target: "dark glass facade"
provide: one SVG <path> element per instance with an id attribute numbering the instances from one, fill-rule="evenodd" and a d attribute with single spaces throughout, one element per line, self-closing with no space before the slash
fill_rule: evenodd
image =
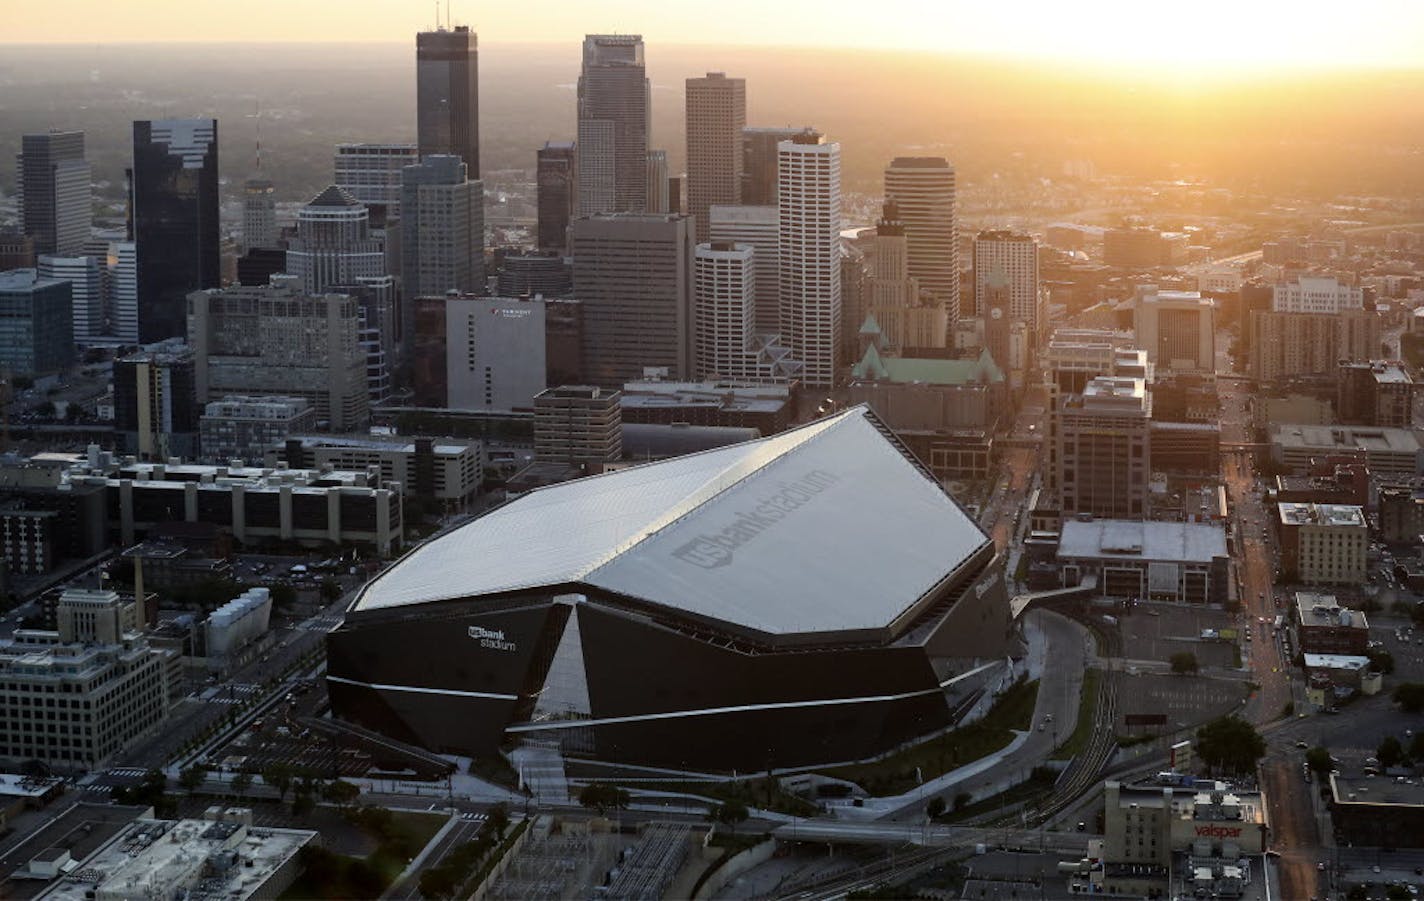
<path id="1" fill-rule="evenodd" d="M 445 154 L 460 156 L 466 164 L 469 180 L 480 178 L 478 108 L 478 63 L 477 36 L 464 25 L 451 29 L 417 33 L 417 125 L 419 154 L 422 159 L 430 155 Z"/>

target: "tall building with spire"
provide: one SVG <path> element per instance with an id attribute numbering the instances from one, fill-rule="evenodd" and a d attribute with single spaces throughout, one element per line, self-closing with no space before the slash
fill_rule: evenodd
<path id="1" fill-rule="evenodd" d="M 866 286 L 866 312 L 878 322 L 885 343 L 897 353 L 913 348 L 945 348 L 948 335 L 947 316 L 942 305 L 922 289 L 919 280 L 910 274 L 908 238 L 894 199 L 885 201 L 882 218 L 878 221 Z"/>
<path id="2" fill-rule="evenodd" d="M 22 233 L 33 238 L 33 254 L 73 256 L 80 253 L 89 236 L 92 219 L 90 166 L 85 157 L 85 134 L 81 131 L 39 133 L 21 136 L 21 151 L 17 158 L 17 192 L 19 196 Z"/>
<path id="3" fill-rule="evenodd" d="M 577 87 L 578 145 L 578 215 L 585 216 L 603 212 L 646 212 L 650 117 L 650 90 L 644 63 L 644 45 L 641 35 L 587 35 L 583 43 L 582 68 Z"/>
<path id="4" fill-rule="evenodd" d="M 950 329 L 960 314 L 958 247 L 955 213 L 956 191 L 955 172 L 946 159 L 939 157 L 898 157 L 884 170 L 884 196 L 896 202 L 907 240 L 909 274 L 919 280 L 921 287 L 932 294 L 945 310 Z"/>
<path id="5" fill-rule="evenodd" d="M 465 162 L 470 180 L 480 179 L 477 35 L 466 26 L 442 27 L 417 34 L 417 133 L 419 154 L 422 159 L 432 155 L 456 155 Z"/>
<path id="6" fill-rule="evenodd" d="M 194 290 L 221 287 L 220 265 L 218 132 L 216 119 L 137 120 L 133 125 L 133 166 L 130 172 L 130 212 L 137 257 L 138 339 L 146 344 L 186 334 L 187 295 Z"/>
<path id="7" fill-rule="evenodd" d="M 780 332 L 785 345 L 802 364 L 802 381 L 810 387 L 834 387 L 841 326 L 841 193 L 840 144 L 824 141 L 818 133 L 808 131 L 779 144 L 778 187 L 779 218 Z"/>
<path id="8" fill-rule="evenodd" d="M 715 204 L 728 205 L 741 203 L 741 184 L 744 164 L 742 149 L 743 131 L 746 124 L 746 92 L 744 79 L 727 77 L 724 72 L 712 72 L 703 77 L 686 79 L 686 150 L 689 212 L 694 216 L 699 241 L 709 234 L 709 208 Z"/>

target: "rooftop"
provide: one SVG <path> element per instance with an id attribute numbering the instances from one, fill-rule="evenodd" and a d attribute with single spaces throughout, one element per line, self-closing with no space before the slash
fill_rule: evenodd
<path id="1" fill-rule="evenodd" d="M 1303 627 L 1342 627 L 1362 629 L 1368 629 L 1368 623 L 1364 612 L 1341 606 L 1334 595 L 1322 594 L 1311 592 L 1296 592 L 1295 603 L 1298 620 Z"/>
<path id="2" fill-rule="evenodd" d="M 1223 526 L 1215 523 L 1200 523 L 1094 519 L 1086 521 L 1071 519 L 1062 525 L 1058 554 L 1059 558 L 1099 558 L 1201 563 L 1210 563 L 1215 557 L 1227 557 L 1226 536 Z"/>
<path id="3" fill-rule="evenodd" d="M 1368 452 L 1385 453 L 1389 452 L 1418 453 L 1420 449 L 1420 440 L 1412 430 L 1396 428 L 1334 426 L 1326 425 L 1282 424 L 1272 426 L 1272 442 L 1280 444 L 1284 448 L 1362 449 Z"/>
<path id="4" fill-rule="evenodd" d="M 675 406 L 713 406 L 721 410 L 776 413 L 789 403 L 791 390 L 789 385 L 762 385 L 733 382 L 677 382 L 640 381 L 625 383 L 620 401 L 622 408 L 655 408 Z"/>
<path id="5" fill-rule="evenodd" d="M 1003 373 L 986 348 L 976 359 L 947 359 L 882 356 L 873 343 L 868 346 L 862 359 L 853 368 L 852 375 L 855 379 L 888 381 L 901 384 L 912 383 L 951 386 L 998 383 L 1004 381 Z"/>
<path id="6" fill-rule="evenodd" d="M 1362 670 L 1370 667 L 1370 658 L 1363 656 L 1307 653 L 1303 655 L 1306 669 Z"/>
<path id="7" fill-rule="evenodd" d="M 1280 523 L 1287 525 L 1315 525 L 1364 528 L 1366 524 L 1362 507 L 1354 505 L 1306 503 L 1302 502 L 1281 502 L 1277 504 Z"/>
<path id="8" fill-rule="evenodd" d="M 1411 777 L 1369 776 L 1362 773 L 1346 775 L 1342 773 L 1331 774 L 1330 781 L 1335 803 L 1374 806 L 1394 806 L 1409 807 L 1424 806 L 1424 779 Z"/>
<path id="9" fill-rule="evenodd" d="M 27 292 L 61 284 L 61 280 L 39 277 L 37 270 L 33 269 L 16 269 L 0 272 L 0 291 L 9 292 Z"/>
<path id="10" fill-rule="evenodd" d="M 520 591 L 583 585 L 768 636 L 885 629 L 990 543 L 978 525 L 892 437 L 882 423 L 863 405 L 775 436 L 538 489 L 414 550 L 365 587 L 353 609 L 358 612 Z"/>

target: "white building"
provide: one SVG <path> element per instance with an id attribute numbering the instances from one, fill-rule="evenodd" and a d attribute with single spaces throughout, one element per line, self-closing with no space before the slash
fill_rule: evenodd
<path id="1" fill-rule="evenodd" d="M 446 405 L 453 410 L 491 411 L 532 410 L 534 397 L 546 388 L 546 306 L 543 298 L 449 297 L 444 301 L 446 332 Z"/>
<path id="2" fill-rule="evenodd" d="M 988 281 L 997 269 L 1006 283 L 1009 301 L 1008 315 L 1011 321 L 1027 322 L 1031 334 L 1037 335 L 1044 324 L 1040 299 L 1037 243 L 1030 235 L 1006 230 L 989 230 L 978 233 L 973 244 L 973 265 L 975 285 L 975 307 L 977 315 L 984 315 L 989 290 Z"/>
<path id="3" fill-rule="evenodd" d="M 106 328 L 104 281 L 101 262 L 96 257 L 40 255 L 37 260 L 39 277 L 69 281 L 71 292 L 73 337 L 76 344 L 84 345 L 103 337 Z"/>
<path id="4" fill-rule="evenodd" d="M 710 234 L 708 240 L 715 242 L 727 242 L 749 245 L 753 251 L 753 267 L 755 271 L 755 326 L 757 334 L 777 334 L 780 328 L 779 309 L 780 286 L 779 267 L 779 219 L 777 206 L 751 206 L 711 205 L 708 213 Z"/>
<path id="5" fill-rule="evenodd" d="M 415 144 L 348 143 L 337 145 L 334 161 L 334 183 L 370 209 L 377 212 L 382 221 L 399 219 L 401 214 L 401 180 L 403 167 L 420 162 Z"/>
<path id="6" fill-rule="evenodd" d="M 840 251 L 841 197 L 840 144 L 823 142 L 819 134 L 807 133 L 778 145 L 778 168 L 780 296 L 780 334 L 789 351 L 803 364 L 803 382 L 812 387 L 831 387 L 835 384 L 837 352 L 840 344 L 841 310 L 841 256 Z"/>
<path id="7" fill-rule="evenodd" d="M 909 245 L 909 274 L 919 280 L 921 287 L 938 297 L 945 309 L 951 329 L 960 314 L 959 269 L 959 253 L 956 218 L 956 174 L 949 162 L 941 157 L 898 157 L 885 169 L 884 182 L 885 199 L 897 202 L 900 220 L 905 224 Z"/>
<path id="8" fill-rule="evenodd" d="M 1302 275 L 1292 282 L 1278 283 L 1273 289 L 1272 312 L 1313 313 L 1338 313 L 1345 310 L 1359 310 L 1363 308 L 1363 289 L 1355 286 L 1343 285 L 1334 277 L 1315 277 Z"/>
<path id="9" fill-rule="evenodd" d="M 756 280 L 753 249 L 749 245 L 720 242 L 698 244 L 695 256 L 694 301 L 696 328 L 696 368 L 699 379 L 742 378 L 754 331 Z"/>
<path id="10" fill-rule="evenodd" d="M 110 243 L 106 263 L 108 275 L 107 284 L 108 334 L 126 343 L 138 342 L 138 300 L 136 243 L 127 241 Z"/>
<path id="11" fill-rule="evenodd" d="M 228 658 L 267 632 L 270 623 L 271 603 L 270 590 L 264 587 L 254 587 L 219 607 L 210 614 L 205 624 L 206 656 L 210 658 Z"/>

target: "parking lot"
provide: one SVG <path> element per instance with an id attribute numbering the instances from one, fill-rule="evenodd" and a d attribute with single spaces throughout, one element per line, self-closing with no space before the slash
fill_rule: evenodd
<path id="1" fill-rule="evenodd" d="M 1230 712 L 1243 702 L 1249 690 L 1246 682 L 1203 676 L 1181 676 L 1143 673 L 1119 681 L 1119 708 L 1121 715 L 1136 714 L 1163 714 L 1168 718 L 1164 730 L 1171 731 L 1196 725 Z M 1127 728 L 1120 720 L 1117 727 L 1121 734 L 1139 734 L 1145 731 L 1141 727 Z"/>
<path id="2" fill-rule="evenodd" d="M 1124 656 L 1129 659 L 1169 661 L 1173 654 L 1187 651 L 1195 654 L 1200 667 L 1233 667 L 1237 664 L 1233 641 L 1220 639 L 1202 640 L 1203 630 L 1221 631 L 1232 629 L 1235 624 L 1227 613 L 1221 610 L 1174 605 L 1142 603 L 1119 617 L 1123 638 Z"/>

